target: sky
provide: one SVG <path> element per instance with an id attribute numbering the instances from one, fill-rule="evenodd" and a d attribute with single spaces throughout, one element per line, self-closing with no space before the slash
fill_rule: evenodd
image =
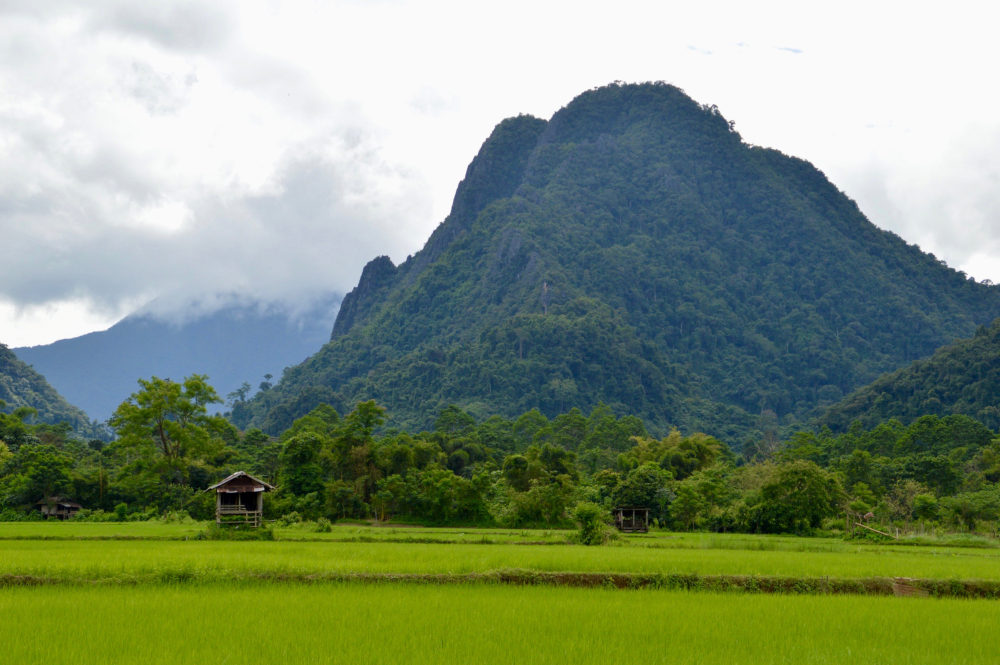
<path id="1" fill-rule="evenodd" d="M 384 253 L 398 263 L 419 249 L 448 212 L 457 185 L 490 130 L 503 118 L 525 112 L 546 119 L 585 90 L 615 81 L 667 81 L 704 104 L 715 104 L 748 143 L 772 147 L 813 162 L 876 223 L 979 280 L 1000 281 L 1000 92 L 993 71 L 1000 56 L 987 3 L 804 2 L 595 2 L 396 0 L 264 1 L 0 0 L 0 342 L 12 347 L 47 343 L 105 328 L 143 306 L 169 318 L 211 309 L 233 297 L 299 306 L 328 292 L 348 292 L 368 260 Z"/>

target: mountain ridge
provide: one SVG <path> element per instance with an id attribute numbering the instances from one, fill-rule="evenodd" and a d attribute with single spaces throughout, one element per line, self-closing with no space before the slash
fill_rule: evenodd
<path id="1" fill-rule="evenodd" d="M 82 436 L 98 436 L 104 434 L 96 424 L 91 422 L 86 413 L 78 407 L 71 404 L 35 369 L 17 357 L 15 353 L 4 344 L 0 343 L 0 401 L 4 412 L 11 412 L 23 407 L 29 407 L 37 412 L 37 420 L 44 423 L 52 424 L 67 423 Z"/>
<path id="2" fill-rule="evenodd" d="M 617 413 L 639 415 L 657 432 L 679 425 L 733 440 L 750 435 L 770 411 L 781 421 L 791 420 L 931 351 L 1000 314 L 1000 290 L 972 281 L 867 220 L 854 203 L 808 162 L 745 143 L 716 109 L 696 102 L 667 84 L 616 84 L 582 93 L 547 122 L 525 116 L 500 122 L 470 165 L 450 213 L 421 250 L 400 265 L 370 263 L 357 289 L 344 298 L 359 303 L 342 313 L 331 342 L 304 364 L 289 369 L 276 389 L 258 397 L 233 419 L 278 430 L 320 400 L 347 411 L 358 401 L 373 398 L 385 404 L 396 424 L 426 427 L 437 410 L 453 402 L 478 416 L 511 415 L 536 407 L 548 414 L 607 402 Z M 508 133 L 526 128 L 491 186 L 487 157 Z M 464 209 L 463 185 L 485 193 Z"/>
<path id="3" fill-rule="evenodd" d="M 907 425 L 921 416 L 965 415 L 977 419 L 992 430 L 1000 430 L 1000 405 L 997 400 L 1000 390 L 1000 317 L 989 324 L 980 326 L 973 336 L 941 347 L 932 355 L 885 375 L 851 393 L 839 402 L 827 408 L 817 419 L 817 425 L 830 427 L 835 433 L 845 431 L 855 422 L 870 428 L 894 418 Z"/>
<path id="4" fill-rule="evenodd" d="M 156 376 L 178 380 L 195 373 L 206 374 L 223 399 L 232 391 L 238 390 L 243 382 L 260 381 L 267 373 L 278 374 L 285 366 L 302 361 L 327 340 L 339 297 L 332 295 L 321 299 L 299 315 L 281 308 L 263 308 L 256 303 L 237 303 L 175 322 L 150 313 L 133 314 L 106 330 L 46 345 L 12 349 L 23 360 L 31 364 L 65 395 L 95 419 L 106 420 L 118 405 L 136 390 L 138 380 Z"/>

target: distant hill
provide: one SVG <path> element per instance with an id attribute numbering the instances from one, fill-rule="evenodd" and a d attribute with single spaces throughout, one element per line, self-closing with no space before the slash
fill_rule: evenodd
<path id="1" fill-rule="evenodd" d="M 296 315 L 274 309 L 261 309 L 256 305 L 235 305 L 177 324 L 149 315 L 132 315 L 107 330 L 42 346 L 13 349 L 17 355 L 47 377 L 53 386 L 97 420 L 105 421 L 120 403 L 138 389 L 137 379 L 155 376 L 179 380 L 193 373 L 206 374 L 222 398 L 248 381 L 255 389 L 266 373 L 279 377 L 284 367 L 301 362 L 327 340 L 336 312 L 338 299 L 331 296 L 304 313 Z"/>
<path id="2" fill-rule="evenodd" d="M 975 418 L 993 430 L 1000 430 L 1000 318 L 987 325 L 981 326 L 972 337 L 944 346 L 930 357 L 919 360 L 908 366 L 880 377 L 871 384 L 857 390 L 826 410 L 817 421 L 835 431 L 845 431 L 854 420 L 869 428 L 894 417 L 906 424 L 922 416 L 960 414 Z"/>
<path id="3" fill-rule="evenodd" d="M 638 414 L 654 433 L 674 426 L 711 433 L 737 446 L 759 429 L 793 422 L 817 406 L 834 402 L 883 373 L 910 363 L 1000 315 L 1000 289 L 976 282 L 865 219 L 857 206 L 808 163 L 773 150 L 747 145 L 715 108 L 698 104 L 677 88 L 664 84 L 612 85 L 583 93 L 547 121 L 523 115 L 502 121 L 485 142 L 458 187 L 451 212 L 419 252 L 397 267 L 385 256 L 371 261 L 341 307 L 330 343 L 304 363 L 288 370 L 280 384 L 233 413 L 236 422 L 279 431 L 323 400 L 345 411 L 361 400 L 374 399 L 387 407 L 391 423 L 411 428 L 429 427 L 439 409 L 452 402 L 480 418 L 494 413 L 511 417 L 536 406 L 549 417 L 577 405 L 585 411 L 603 401 L 617 413 Z"/>
<path id="4" fill-rule="evenodd" d="M 0 344 L 0 399 L 4 404 L 2 411 L 11 412 L 20 407 L 31 407 L 37 411 L 37 421 L 51 424 L 68 423 L 83 436 L 96 436 L 98 428 L 91 422 L 83 411 L 67 402 L 46 380 L 43 376 L 21 360 L 5 344 Z"/>

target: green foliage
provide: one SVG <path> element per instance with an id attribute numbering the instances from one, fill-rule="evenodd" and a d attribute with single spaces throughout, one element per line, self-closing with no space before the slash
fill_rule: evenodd
<path id="1" fill-rule="evenodd" d="M 225 421 L 207 415 L 207 405 L 222 402 L 204 376 L 193 374 L 180 383 L 153 377 L 149 380 L 139 379 L 140 390 L 134 393 L 118 407 L 109 422 L 119 436 L 115 444 L 120 448 L 134 448 L 146 453 L 152 449 L 170 464 L 191 456 L 203 456 L 210 451 L 213 443 L 213 434 L 224 429 Z"/>
<path id="2" fill-rule="evenodd" d="M 750 530 L 762 533 L 806 533 L 819 527 L 823 519 L 837 514 L 842 504 L 844 493 L 837 478 L 822 469 L 813 462 L 798 460 L 775 467 L 769 480 L 764 484 L 759 493 L 750 504 L 747 519 Z"/>
<path id="3" fill-rule="evenodd" d="M 242 433 L 205 411 L 215 391 L 197 375 L 180 384 L 153 379 L 121 406 L 115 423 L 121 437 L 110 445 L 75 440 L 68 427 L 28 424 L 30 409 L 19 409 L 3 421 L 20 445 L 0 444 L 0 509 L 25 514 L 38 500 L 63 495 L 84 504 L 86 519 L 142 520 L 180 514 L 207 520 L 214 514 L 214 497 L 203 489 L 236 469 L 264 469 L 279 489 L 265 500 L 265 517 L 288 515 L 286 520 L 399 520 L 429 524 L 487 524 L 517 527 L 565 527 L 574 523 L 575 506 L 648 507 L 656 525 L 682 530 L 810 533 L 844 514 L 891 527 L 993 533 L 1000 520 L 996 483 L 1000 475 L 1000 437 L 968 415 L 923 416 L 906 425 L 894 419 L 866 431 L 859 423 L 837 436 L 828 429 L 796 433 L 762 460 L 734 456 L 725 442 L 702 433 L 683 434 L 675 428 L 659 440 L 649 436 L 640 418 L 615 416 L 609 407 L 599 404 L 588 415 L 575 407 L 549 418 L 535 408 L 509 419 L 496 414 L 482 419 L 454 403 L 438 409 L 433 430 L 411 433 L 385 427 L 390 415 L 374 400 L 360 401 L 343 418 L 330 405 L 318 405 L 274 439 L 254 427 Z"/>
<path id="4" fill-rule="evenodd" d="M 675 485 L 673 491 L 675 495 L 669 506 L 670 521 L 674 528 L 681 530 L 718 527 L 723 520 L 723 509 L 732 503 L 737 494 L 728 483 L 727 473 L 724 468 L 716 466 L 705 470 L 699 470 Z"/>
<path id="5" fill-rule="evenodd" d="M 966 528 L 971 531 L 975 530 L 977 522 L 981 520 L 996 522 L 1000 517 L 1000 490 L 996 486 L 989 489 L 975 492 L 962 493 L 942 499 L 941 506 L 948 514 L 953 524 Z"/>
<path id="6" fill-rule="evenodd" d="M 25 433 L 17 423 L 24 424 L 30 412 L 30 419 L 39 423 L 56 424 L 65 423 L 82 437 L 108 438 L 106 429 L 97 423 L 91 421 L 82 410 L 69 404 L 43 377 L 30 366 L 21 361 L 5 344 L 0 343 L 0 441 L 5 441 L 10 447 L 17 447 L 23 442 Z M 29 409 L 18 414 L 18 409 Z"/>
<path id="7" fill-rule="evenodd" d="M 578 526 L 577 540 L 584 545 L 597 545 L 604 544 L 610 538 L 610 531 L 608 525 L 610 516 L 605 508 L 593 502 L 580 502 L 573 508 L 573 516 Z"/>
<path id="8" fill-rule="evenodd" d="M 647 462 L 628 472 L 618 487 L 613 491 L 613 501 L 617 506 L 636 507 L 642 507 L 650 509 L 652 518 L 663 519 L 666 515 L 669 506 L 674 497 L 673 493 L 668 487 L 669 473 L 653 462 Z"/>
<path id="9" fill-rule="evenodd" d="M 924 416 L 945 416 L 951 414 L 961 414 L 976 420 L 987 428 L 1000 429 L 1000 408 L 995 399 L 1000 392 L 1000 317 L 988 325 L 980 326 L 972 338 L 961 340 L 939 349 L 932 356 L 880 377 L 874 382 L 859 389 L 828 409 L 820 416 L 819 421 L 837 430 L 843 430 L 856 421 L 869 428 L 894 418 L 908 423 Z"/>
<path id="10" fill-rule="evenodd" d="M 685 438 L 675 427 L 666 438 L 657 440 L 646 437 L 635 437 L 635 446 L 618 457 L 619 467 L 630 468 L 642 463 L 654 462 L 670 473 L 672 478 L 682 480 L 698 470 L 707 468 L 720 461 L 731 461 L 733 456 L 726 444 L 719 440 L 698 432 Z"/>
<path id="11" fill-rule="evenodd" d="M 307 431 L 295 435 L 286 440 L 280 456 L 279 485 L 290 494 L 302 495 L 321 490 L 323 485 L 323 471 L 319 463 L 320 453 L 325 441 L 318 433 Z"/>
<path id="12" fill-rule="evenodd" d="M 415 431 L 432 427 L 437 413 L 451 405 L 478 419 L 494 414 L 510 419 L 536 408 L 544 419 L 605 404 L 617 415 L 634 414 L 660 437 L 676 425 L 737 444 L 777 441 L 780 430 L 886 372 L 899 368 L 1000 314 L 1000 288 L 977 283 L 868 222 L 854 204 L 811 165 L 773 151 L 746 145 L 718 113 L 665 84 L 614 85 L 581 94 L 548 122 L 524 117 L 501 122 L 473 162 L 456 193 L 454 209 L 419 252 L 397 267 L 383 256 L 367 266 L 356 289 L 346 297 L 331 342 L 301 365 L 288 369 L 279 384 L 248 402 L 238 421 L 276 434 L 322 401 L 342 409 L 371 398 L 387 406 L 391 425 Z M 569 416 L 552 433 L 566 448 L 580 433 Z M 532 416 L 527 437 L 514 433 L 519 453 L 545 424 Z M 968 400 L 989 396 L 987 381 Z M 984 376 L 996 373 L 984 363 Z"/>
<path id="13" fill-rule="evenodd" d="M 72 465 L 71 457 L 54 446 L 45 444 L 21 445 L 15 454 L 8 456 L 0 471 L 0 503 L 5 506 L 14 507 L 33 507 L 37 501 L 67 496 L 73 488 L 70 473 Z"/>

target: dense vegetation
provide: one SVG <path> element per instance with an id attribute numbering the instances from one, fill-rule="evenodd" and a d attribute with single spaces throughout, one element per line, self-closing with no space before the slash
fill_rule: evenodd
<path id="1" fill-rule="evenodd" d="M 909 366 L 881 377 L 871 384 L 861 388 L 825 411 L 819 421 L 836 431 L 844 431 L 854 420 L 869 428 L 893 418 L 908 422 L 924 415 L 965 414 L 994 429 L 1000 428 L 1000 318 L 988 326 L 981 326 L 973 337 L 941 348 L 931 357 L 919 360 Z"/>
<path id="2" fill-rule="evenodd" d="M 92 422 L 82 410 L 71 405 L 32 367 L 23 362 L 5 345 L 0 342 L 0 419 L 7 413 L 16 413 L 16 420 L 30 422 L 35 421 L 59 428 L 66 432 L 75 428 L 82 436 L 97 436 L 104 433 L 103 428 Z M 0 442 L 4 437 L 0 429 Z"/>
<path id="3" fill-rule="evenodd" d="M 454 403 L 480 420 L 497 413 L 509 419 L 536 407 L 549 419 L 576 406 L 587 412 L 603 402 L 617 415 L 637 414 L 658 437 L 675 427 L 719 436 L 738 448 L 780 426 L 789 427 L 815 407 L 833 404 L 854 389 L 931 352 L 1000 315 L 1000 288 L 976 282 L 869 222 L 852 202 L 809 163 L 745 143 L 716 109 L 698 104 L 666 84 L 612 85 L 582 94 L 547 122 L 526 116 L 503 120 L 486 141 L 457 190 L 453 210 L 420 251 L 397 267 L 385 256 L 372 261 L 344 303 L 329 344 L 303 364 L 287 370 L 277 386 L 233 407 L 234 423 L 278 434 L 322 402 L 345 412 L 369 398 L 387 406 L 391 425 L 418 431 L 432 426 L 433 414 Z"/>
<path id="4" fill-rule="evenodd" d="M 1000 439 L 994 431 L 966 415 L 924 416 L 907 425 L 893 419 L 869 430 L 857 424 L 838 436 L 825 429 L 799 432 L 785 442 L 763 437 L 738 457 L 722 440 L 704 434 L 652 436 L 636 416 L 617 417 L 603 404 L 586 414 L 575 408 L 550 419 L 534 408 L 511 420 L 497 415 L 481 421 L 453 404 L 439 411 L 430 430 L 414 433 L 385 428 L 386 410 L 372 401 L 362 402 L 343 417 L 329 405 L 320 405 L 274 439 L 254 427 L 242 433 L 222 417 L 209 415 L 206 408 L 219 399 L 203 376 L 193 375 L 181 383 L 152 378 L 118 408 L 111 422 L 118 436 L 112 444 L 75 440 L 68 431 L 24 423 L 18 414 L 0 416 L 0 502 L 7 518 L 17 518 L 48 497 L 67 495 L 112 520 L 184 510 L 203 520 L 213 515 L 214 496 L 203 491 L 211 483 L 240 468 L 272 482 L 280 489 L 267 503 L 267 517 L 293 522 L 303 519 L 366 519 L 509 526 L 564 526 L 603 514 L 615 506 L 647 507 L 656 523 L 678 530 L 808 533 L 855 523 L 991 532 L 1000 520 Z"/>

